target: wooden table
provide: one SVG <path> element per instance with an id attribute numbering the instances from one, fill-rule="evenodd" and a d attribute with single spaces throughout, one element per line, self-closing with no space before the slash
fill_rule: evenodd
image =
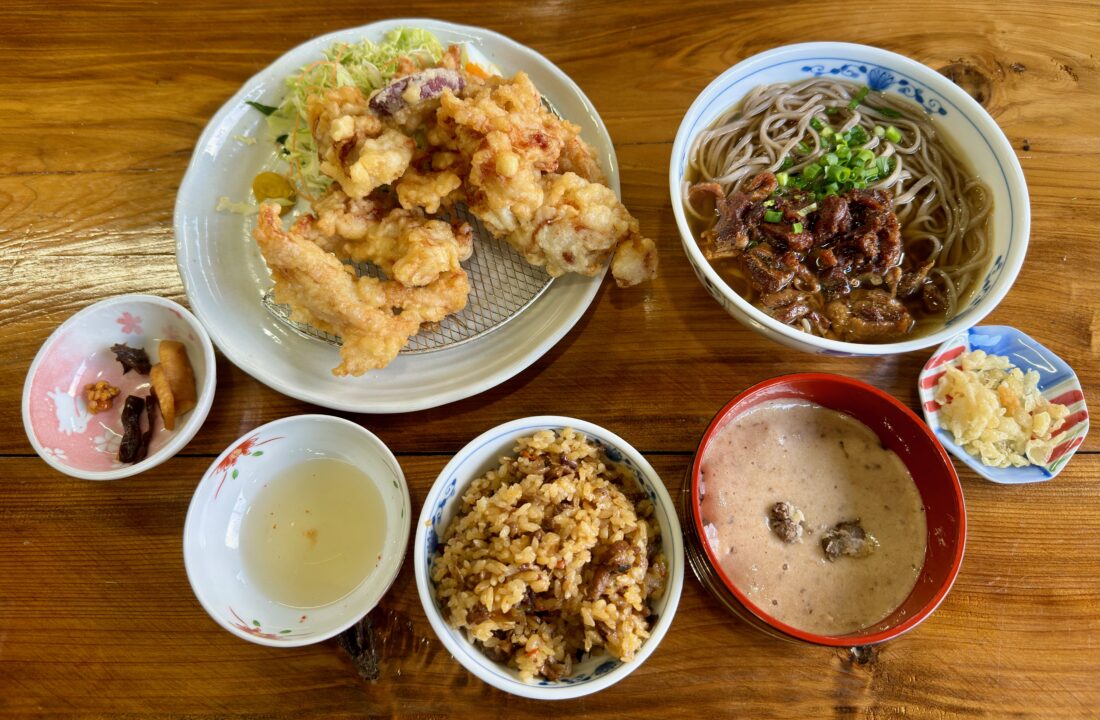
<path id="1" fill-rule="evenodd" d="M 719 72 L 748 55 L 782 44 L 826 38 L 878 44 L 965 79 L 1004 130 L 1021 159 L 1032 196 L 1032 245 L 1019 280 L 988 322 L 1017 325 L 1074 365 L 1090 399 L 1100 402 L 1100 263 L 1096 262 L 1100 219 L 1100 16 L 1094 3 L 1063 0 L 1027 3 L 943 0 L 875 7 L 838 2 L 709 4 L 682 0 L 602 6 L 593 2 L 479 3 L 477 13 L 446 3 L 46 3 L 9 0 L 0 12 L 0 425 L 9 429 L 0 439 L 0 709 L 6 716 L 279 717 L 378 715 L 786 717 L 1081 717 L 1100 714 L 1100 435 L 1094 432 L 1065 472 L 1053 482 L 1020 487 L 994 486 L 961 469 L 971 522 L 966 559 L 953 591 L 935 615 L 907 636 L 866 653 L 778 643 L 733 619 L 689 575 L 673 627 L 655 654 L 628 679 L 601 694 L 548 706 L 507 696 L 474 679 L 443 650 L 423 615 L 408 562 L 386 600 L 364 622 L 372 667 L 357 668 L 335 640 L 300 649 L 270 649 L 243 642 L 214 625 L 190 592 L 182 565 L 181 528 L 193 487 L 213 457 L 241 433 L 281 416 L 316 410 L 269 390 L 219 357 L 216 405 L 200 434 L 179 456 L 143 476 L 107 483 L 76 481 L 50 470 L 32 451 L 21 428 L 19 403 L 24 374 L 38 347 L 58 322 L 97 299 L 131 291 L 185 300 L 173 258 L 172 202 L 196 138 L 214 111 L 249 77 L 281 53 L 314 35 L 393 16 L 433 16 L 498 29 L 548 56 L 580 84 L 601 112 L 619 151 L 625 201 L 662 249 L 661 278 L 625 293 L 605 284 L 591 310 L 570 334 L 534 366 L 490 392 L 446 407 L 400 416 L 354 416 L 398 452 L 417 508 L 448 456 L 478 433 L 509 418 L 538 413 L 570 414 L 605 425 L 646 452 L 675 496 L 698 438 L 713 413 L 740 389 L 770 376 L 813 368 L 866 379 L 916 407 L 915 378 L 928 352 L 881 359 L 821 359 L 787 351 L 732 321 L 697 283 L 682 253 L 667 193 L 667 165 L 676 128 L 691 99 Z"/>

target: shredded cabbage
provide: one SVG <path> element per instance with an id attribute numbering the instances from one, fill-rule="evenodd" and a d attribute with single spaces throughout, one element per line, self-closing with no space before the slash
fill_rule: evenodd
<path id="1" fill-rule="evenodd" d="M 267 117 L 269 135 L 282 146 L 282 155 L 290 166 L 290 178 L 306 197 L 323 193 L 332 182 L 320 172 L 319 161 L 307 120 L 306 106 L 310 96 L 337 87 L 355 85 L 367 96 L 387 84 L 396 73 L 398 57 L 409 57 L 422 66 L 435 64 L 443 55 L 444 49 L 438 39 L 426 30 L 411 28 L 398 28 L 387 33 L 379 44 L 366 40 L 354 44 L 336 43 L 325 52 L 325 59 L 307 66 L 286 80 L 288 91 L 275 111 Z"/>

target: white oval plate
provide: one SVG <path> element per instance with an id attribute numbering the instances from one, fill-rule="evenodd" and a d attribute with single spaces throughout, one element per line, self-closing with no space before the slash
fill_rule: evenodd
<path id="1" fill-rule="evenodd" d="M 178 194 L 174 218 L 177 245 L 177 262 L 191 309 L 206 327 L 212 340 L 230 361 L 261 382 L 289 396 L 332 409 L 376 413 L 406 412 L 434 407 L 480 393 L 518 374 L 555 345 L 583 315 L 600 287 L 602 275 L 592 278 L 571 275 L 556 279 L 532 305 L 502 327 L 474 341 L 432 353 L 399 356 L 389 366 L 357 378 L 336 378 L 330 371 L 339 363 L 338 348 L 302 337 L 267 312 L 262 303 L 263 292 L 272 284 L 263 260 L 250 235 L 255 217 L 214 211 L 220 195 L 238 201 L 247 199 L 254 174 L 273 163 L 275 148 L 267 139 L 265 118 L 244 101 L 249 100 L 276 106 L 282 96 L 284 78 L 321 56 L 332 43 L 380 39 L 389 30 L 403 26 L 423 28 L 433 32 L 443 44 L 462 43 L 497 66 L 506 76 L 524 70 L 560 115 L 582 127 L 582 135 L 594 148 L 612 190 L 619 194 L 618 163 L 609 134 L 591 102 L 568 76 L 537 52 L 490 30 L 429 19 L 411 18 L 384 21 L 321 36 L 296 47 L 252 78 L 215 114 L 200 138 Z M 257 138 L 253 146 L 237 141 L 236 135 Z"/>

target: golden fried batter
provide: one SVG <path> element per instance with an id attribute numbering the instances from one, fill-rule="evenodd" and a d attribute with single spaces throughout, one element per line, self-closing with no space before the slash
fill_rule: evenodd
<path id="1" fill-rule="evenodd" d="M 415 147 L 414 140 L 396 129 L 384 125 L 381 119 L 370 110 L 367 100 L 359 89 L 353 86 L 343 86 L 310 98 L 307 109 L 311 129 L 318 148 L 321 172 L 339 183 L 341 189 L 351 197 L 364 198 L 379 186 L 393 182 L 403 174 L 411 161 Z"/>
<path id="2" fill-rule="evenodd" d="M 395 80 L 374 94 L 374 107 L 357 87 L 338 87 L 308 99 L 307 114 L 323 174 L 334 181 L 329 191 L 312 201 L 312 214 L 298 216 L 288 232 L 282 228 L 277 204 L 262 205 L 254 235 L 273 276 L 275 301 L 291 306 L 291 318 L 342 337 L 341 363 L 333 372 L 337 375 L 357 375 L 387 365 L 425 322 L 438 322 L 466 306 L 470 282 L 460 263 L 473 253 L 471 226 L 428 217 L 464 202 L 492 234 L 506 239 L 533 264 L 544 266 L 553 277 L 572 271 L 593 277 L 613 258 L 610 269 L 618 284 L 625 287 L 654 278 L 658 264 L 655 244 L 640 234 L 638 223 L 608 187 L 592 148 L 580 138 L 579 127 L 552 114 L 528 76 L 521 72 L 509 79 L 465 72 L 460 48 L 452 45 L 434 71 L 409 58 L 399 61 Z M 342 260 L 371 262 L 390 279 L 358 278 Z"/>
<path id="3" fill-rule="evenodd" d="M 341 364 L 332 371 L 336 375 L 361 375 L 369 370 L 384 367 L 395 357 L 424 322 L 437 322 L 465 306 L 469 289 L 468 277 L 462 271 L 445 273 L 426 287 L 411 288 L 396 282 L 364 277 L 357 279 L 351 269 L 316 244 L 283 229 L 276 203 L 261 206 L 254 235 L 275 281 L 274 296 L 277 302 L 288 304 L 292 309 L 291 319 L 306 323 L 342 337 Z"/>
<path id="4" fill-rule="evenodd" d="M 589 182 L 571 171 L 562 175 L 548 174 L 541 177 L 543 201 L 531 220 L 521 223 L 518 228 L 505 237 L 532 264 L 545 266 L 547 272 L 556 277 L 570 271 L 591 276 L 599 272 L 616 248 L 620 248 L 612 267 L 613 275 L 620 286 L 629 286 L 654 277 L 657 269 L 656 251 L 652 241 L 641 236 L 638 223 L 618 200 L 613 191 L 603 185 Z"/>
<path id="5" fill-rule="evenodd" d="M 464 221 L 453 225 L 445 221 L 428 218 L 418 211 L 406 210 L 374 198 L 352 199 L 339 190 L 334 189 L 313 204 L 317 220 L 300 228 L 302 234 L 342 259 L 374 263 L 390 278 L 414 287 L 427 285 L 444 272 L 461 272 L 460 263 L 471 256 L 473 249 L 472 229 Z"/>

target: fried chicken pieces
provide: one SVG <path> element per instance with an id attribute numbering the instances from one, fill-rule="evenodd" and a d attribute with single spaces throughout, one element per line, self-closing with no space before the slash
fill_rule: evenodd
<path id="1" fill-rule="evenodd" d="M 504 238 L 534 265 L 544 266 L 549 274 L 556 277 L 570 271 L 594 276 L 614 252 L 623 256 L 612 264 L 612 273 L 620 287 L 628 287 L 656 276 L 657 256 L 654 243 L 640 234 L 638 224 L 610 189 L 600 183 L 605 179 L 588 146 L 580 139 L 578 127 L 553 115 L 544 105 L 540 94 L 524 72 L 511 79 L 492 78 L 480 86 L 468 87 L 461 97 L 444 90 L 435 128 L 428 131 L 428 142 L 468 161 L 469 169 L 465 184 L 469 208 L 493 234 Z"/>
<path id="2" fill-rule="evenodd" d="M 333 372 L 337 375 L 358 375 L 387 365 L 425 322 L 437 322 L 465 306 L 469 290 L 468 276 L 461 269 L 442 272 L 432 282 L 420 287 L 408 287 L 397 281 L 355 276 L 354 270 L 292 227 L 291 232 L 284 231 L 277 204 L 266 204 L 261 207 L 254 235 L 275 281 L 274 296 L 276 302 L 289 304 L 292 309 L 291 318 L 342 337 L 341 363 Z"/>
<path id="3" fill-rule="evenodd" d="M 527 75 L 479 80 L 460 70 L 459 49 L 451 47 L 436 68 L 419 68 L 413 62 L 399 63 L 398 77 L 368 99 L 357 87 L 342 86 L 310 98 L 306 111 L 323 173 L 334 181 L 328 191 L 312 201 L 312 214 L 300 216 L 284 231 L 277 205 L 262 205 L 254 236 L 275 281 L 274 299 L 291 307 L 291 318 L 342 337 L 341 363 L 333 372 L 337 375 L 358 375 L 387 365 L 424 323 L 438 322 L 466 306 L 470 281 L 460 264 L 474 252 L 471 227 L 428 216 L 464 202 L 494 235 L 505 239 L 530 262 L 556 277 L 568 272 L 596 276 L 611 257 L 611 273 L 622 288 L 656 277 L 657 257 L 654 243 L 640 234 L 638 223 L 605 184 L 603 173 L 576 126 L 551 114 Z M 345 261 L 374 263 L 388 279 L 358 277 Z"/>

